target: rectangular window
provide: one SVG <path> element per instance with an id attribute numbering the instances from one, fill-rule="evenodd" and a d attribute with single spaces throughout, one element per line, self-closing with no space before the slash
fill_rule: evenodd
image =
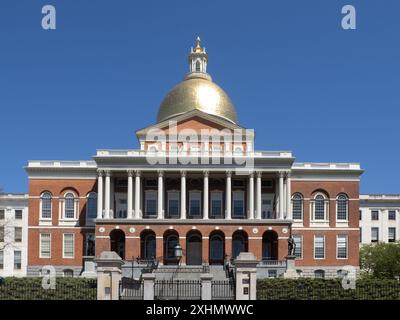
<path id="1" fill-rule="evenodd" d="M 362 229 L 360 226 L 359 231 L 359 242 L 362 243 Z"/>
<path id="2" fill-rule="evenodd" d="M 178 192 L 168 192 L 168 217 L 179 217 L 180 212 L 178 211 L 180 210 L 179 203 L 179 197 L 180 193 Z"/>
<path id="3" fill-rule="evenodd" d="M 18 220 L 22 220 L 22 210 L 15 210 L 15 219 Z"/>
<path id="4" fill-rule="evenodd" d="M 21 268 L 21 251 L 14 251 L 14 269 L 16 270 L 20 270 Z"/>
<path id="5" fill-rule="evenodd" d="M 201 215 L 201 192 L 197 191 L 191 191 L 189 194 L 189 215 L 193 217 L 200 217 Z"/>
<path id="6" fill-rule="evenodd" d="M 5 211 L 6 210 L 2 209 L 0 211 L 0 220 L 4 220 L 5 218 Z"/>
<path id="7" fill-rule="evenodd" d="M 379 212 L 378 210 L 375 210 L 371 211 L 371 220 L 379 220 Z"/>
<path id="8" fill-rule="evenodd" d="M 325 237 L 323 236 L 315 236 L 314 239 L 314 258 L 317 259 L 324 259 L 325 257 Z"/>
<path id="9" fill-rule="evenodd" d="M 17 242 L 22 242 L 22 227 L 15 227 L 14 230 L 14 241 Z"/>
<path id="10" fill-rule="evenodd" d="M 396 228 L 393 227 L 389 227 L 388 230 L 388 242 L 395 242 L 396 240 Z"/>
<path id="11" fill-rule="evenodd" d="M 359 220 L 362 220 L 362 210 L 359 210 Z"/>
<path id="12" fill-rule="evenodd" d="M 74 258 L 74 234 L 73 234 L 65 233 L 67 234 L 63 234 L 63 258 Z"/>
<path id="13" fill-rule="evenodd" d="M 302 244 L 303 240 L 301 235 L 293 235 L 293 237 L 295 245 L 294 256 L 295 254 L 296 258 L 302 258 Z"/>
<path id="14" fill-rule="evenodd" d="M 211 192 L 211 218 L 221 218 L 222 216 L 222 192 Z"/>
<path id="15" fill-rule="evenodd" d="M 146 191 L 145 195 L 146 199 L 145 204 L 145 212 L 147 216 L 151 217 L 155 217 L 157 214 L 157 192 L 155 191 Z"/>
<path id="16" fill-rule="evenodd" d="M 0 242 L 4 242 L 4 226 L 0 226 Z"/>
<path id="17" fill-rule="evenodd" d="M 50 258 L 51 256 L 51 234 L 49 233 L 41 233 L 40 236 L 40 258 Z"/>
<path id="18" fill-rule="evenodd" d="M 234 191 L 233 194 L 233 208 L 232 217 L 235 218 L 244 218 L 244 192 L 242 191 Z"/>
<path id="19" fill-rule="evenodd" d="M 347 259 L 347 235 L 338 235 L 337 238 L 337 259 Z"/>
<path id="20" fill-rule="evenodd" d="M 378 242 L 379 240 L 379 228 L 377 227 L 372 227 L 371 230 L 371 242 Z"/>
<path id="21" fill-rule="evenodd" d="M 388 213 L 388 219 L 391 220 L 396 220 L 396 211 L 394 210 L 389 210 Z"/>
<path id="22" fill-rule="evenodd" d="M 277 270 L 275 269 L 272 269 L 268 270 L 268 277 L 271 278 L 276 278 L 277 276 Z"/>
<path id="23" fill-rule="evenodd" d="M 3 250 L 0 250 L 0 269 L 1 271 L 4 267 L 4 255 Z"/>

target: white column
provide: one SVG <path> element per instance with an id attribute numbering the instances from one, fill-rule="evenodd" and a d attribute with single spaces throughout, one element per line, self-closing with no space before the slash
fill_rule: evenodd
<path id="1" fill-rule="evenodd" d="M 284 175 L 283 184 L 283 218 L 285 219 L 287 215 L 287 187 L 286 178 Z"/>
<path id="2" fill-rule="evenodd" d="M 249 188 L 249 217 L 247 218 L 251 219 L 254 219 L 254 175 L 252 172 L 249 176 L 249 184 L 248 182 Z"/>
<path id="3" fill-rule="evenodd" d="M 286 177 L 287 183 L 287 190 L 286 188 L 287 196 L 287 219 L 292 219 L 291 199 L 291 181 L 290 172 L 288 172 Z"/>
<path id="4" fill-rule="evenodd" d="M 262 217 L 261 213 L 262 205 L 262 196 L 261 185 L 262 172 L 257 172 L 256 187 L 256 193 L 257 197 L 256 198 L 256 219 L 261 219 Z"/>
<path id="5" fill-rule="evenodd" d="M 115 207 L 115 186 L 113 177 L 111 175 L 110 182 L 110 218 L 114 218 L 116 216 Z"/>
<path id="6" fill-rule="evenodd" d="M 230 218 L 231 220 L 231 197 L 232 193 L 231 188 L 231 175 L 232 175 L 231 171 L 227 171 L 226 174 L 226 214 L 225 218 L 229 220 Z"/>
<path id="7" fill-rule="evenodd" d="M 98 175 L 98 185 L 97 204 L 97 219 L 99 219 L 103 218 L 103 172 L 99 170 Z"/>
<path id="8" fill-rule="evenodd" d="M 283 183 L 283 172 L 280 172 L 279 175 L 279 213 L 280 219 L 283 219 L 284 211 L 284 200 Z"/>
<path id="9" fill-rule="evenodd" d="M 129 169 L 127 173 L 128 175 L 128 179 L 127 198 L 127 217 L 128 219 L 132 219 L 133 217 L 133 209 L 132 211 L 133 205 L 133 176 L 132 178 L 133 172 L 130 170 Z"/>
<path id="10" fill-rule="evenodd" d="M 105 213 L 104 217 L 105 219 L 109 219 L 110 217 L 110 172 L 108 171 L 106 171 L 105 186 Z"/>
<path id="11" fill-rule="evenodd" d="M 140 193 L 141 185 L 141 172 L 139 171 L 135 171 L 135 217 L 136 219 L 140 218 L 140 205 L 141 199 L 140 200 L 141 191 Z"/>
<path id="12" fill-rule="evenodd" d="M 209 203 L 209 178 L 209 173 L 208 171 L 204 171 L 204 179 L 203 202 L 203 219 L 208 219 Z"/>
<path id="13" fill-rule="evenodd" d="M 185 171 L 181 171 L 181 207 L 180 205 L 181 211 L 181 219 L 186 219 L 186 173 Z"/>
<path id="14" fill-rule="evenodd" d="M 158 202 L 157 200 L 158 208 L 158 219 L 162 219 L 163 217 L 163 171 L 158 171 Z"/>

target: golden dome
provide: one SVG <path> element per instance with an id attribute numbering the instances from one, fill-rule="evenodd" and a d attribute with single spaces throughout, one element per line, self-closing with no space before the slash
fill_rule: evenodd
<path id="1" fill-rule="evenodd" d="M 205 77 L 196 77 L 192 76 L 187 78 L 171 90 L 164 99 L 160 106 L 157 119 L 157 123 L 163 121 L 183 113 L 197 109 L 206 113 L 218 116 L 234 123 L 237 123 L 236 111 L 230 99 L 224 91 L 217 85 Z"/>
<path id="2" fill-rule="evenodd" d="M 237 118 L 235 108 L 227 94 L 216 84 L 212 82 L 210 75 L 206 71 L 208 59 L 205 49 L 200 47 L 200 38 L 197 38 L 195 50 L 192 48 L 189 60 L 190 71 L 183 81 L 173 88 L 167 95 L 162 102 L 160 106 L 157 118 L 157 123 L 181 114 L 197 109 L 203 112 L 223 118 L 236 124 Z"/>

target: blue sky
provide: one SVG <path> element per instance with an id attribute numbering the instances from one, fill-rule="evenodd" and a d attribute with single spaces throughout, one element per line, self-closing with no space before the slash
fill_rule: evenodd
<path id="1" fill-rule="evenodd" d="M 399 145 L 400 65 L 400 1 L 359 0 L 227 1 L 203 0 L 200 6 L 194 1 L 143 1 L 1 0 L 0 7 L 0 185 L 6 192 L 27 192 L 27 177 L 23 167 L 28 160 L 90 159 L 99 148 L 137 148 L 135 130 L 155 122 L 159 105 L 166 93 L 182 79 L 187 70 L 187 53 L 199 34 L 209 54 L 208 70 L 215 80 L 230 96 L 236 107 L 240 124 L 256 130 L 256 148 L 263 150 L 293 150 L 297 161 L 328 162 L 359 162 L 366 171 L 362 177 L 361 191 L 365 193 L 400 193 Z M 41 28 L 41 7 L 50 3 L 57 8 L 57 30 L 47 32 Z M 346 4 L 355 5 L 357 12 L 357 30 L 344 31 L 341 27 L 341 7 Z"/>

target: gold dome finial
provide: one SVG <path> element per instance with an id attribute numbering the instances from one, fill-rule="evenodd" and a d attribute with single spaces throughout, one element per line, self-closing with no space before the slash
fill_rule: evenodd
<path id="1" fill-rule="evenodd" d="M 199 35 L 196 40 L 196 43 L 195 52 L 201 52 L 199 53 L 203 52 L 203 48 L 201 48 L 200 43 L 201 41 Z"/>

